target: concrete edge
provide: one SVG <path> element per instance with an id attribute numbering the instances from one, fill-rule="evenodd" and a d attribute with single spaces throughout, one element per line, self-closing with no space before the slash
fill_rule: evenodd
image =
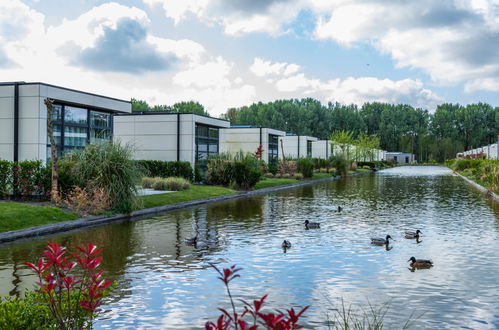
<path id="1" fill-rule="evenodd" d="M 338 176 L 320 179 L 304 181 L 292 184 L 247 191 L 225 195 L 189 201 L 166 205 L 138 210 L 134 211 L 129 214 L 117 214 L 110 216 L 95 216 L 51 224 L 0 233 L 0 244 L 14 241 L 31 237 L 36 237 L 88 227 L 101 225 L 126 220 L 132 220 L 185 208 L 225 201 L 228 200 L 259 195 L 294 188 L 332 181 L 340 179 Z M 371 171 L 349 174 L 348 177 L 371 173 Z"/>
<path id="2" fill-rule="evenodd" d="M 455 174 L 463 179 L 468 183 L 480 191 L 486 196 L 497 202 L 499 202 L 499 195 L 491 191 L 472 180 L 462 175 L 455 171 L 454 170 L 454 174 Z"/>

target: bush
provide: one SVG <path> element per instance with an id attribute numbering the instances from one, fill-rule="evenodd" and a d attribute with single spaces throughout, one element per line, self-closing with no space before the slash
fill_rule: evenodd
<path id="1" fill-rule="evenodd" d="M 297 171 L 297 162 L 292 160 L 280 160 L 279 162 L 279 166 L 278 171 L 281 175 L 282 176 L 284 174 L 288 174 L 291 176 L 293 176 Z"/>
<path id="2" fill-rule="evenodd" d="M 82 188 L 78 187 L 74 187 L 62 202 L 65 206 L 73 212 L 81 216 L 97 215 L 109 209 L 111 203 L 109 195 L 105 188 L 91 187 Z"/>
<path id="3" fill-rule="evenodd" d="M 132 160 L 133 150 L 130 145 L 123 145 L 118 142 L 109 142 L 101 144 L 89 144 L 83 150 L 74 152 L 66 155 L 63 160 L 74 163 L 71 169 L 71 173 L 79 184 L 80 188 L 84 189 L 88 187 L 93 189 L 100 188 L 106 190 L 109 195 L 111 208 L 119 212 L 130 212 L 137 202 L 136 196 L 136 185 L 140 180 L 142 174 L 135 161 Z"/>
<path id="4" fill-rule="evenodd" d="M 191 182 L 193 178 L 193 170 L 189 162 L 183 161 L 168 161 L 146 160 L 138 160 L 137 163 L 144 171 L 148 176 L 155 177 L 182 177 L 186 179 Z"/>
<path id="5" fill-rule="evenodd" d="M 12 179 L 11 162 L 9 161 L 4 160 L 0 160 L 0 196 L 4 197 L 10 194 L 11 185 L 12 183 Z"/>
<path id="6" fill-rule="evenodd" d="M 141 184 L 144 189 L 153 189 L 153 186 L 155 182 L 156 182 L 158 178 L 156 176 L 155 178 L 151 177 L 143 177 L 142 180 Z"/>
<path id="7" fill-rule="evenodd" d="M 311 158 L 312 163 L 313 161 L 314 169 L 328 168 L 329 166 L 330 168 L 330 164 L 328 159 L 316 158 Z"/>
<path id="8" fill-rule="evenodd" d="M 168 177 L 170 178 L 166 178 L 166 184 L 167 190 L 174 191 L 179 191 L 186 190 L 190 188 L 190 184 L 189 183 L 185 178 L 179 177 Z"/>
<path id="9" fill-rule="evenodd" d="M 302 173 L 296 173 L 294 177 L 294 178 L 298 180 L 302 180 L 304 177 Z"/>
<path id="10" fill-rule="evenodd" d="M 328 169 L 326 168 L 320 168 L 319 171 L 321 173 L 328 173 Z"/>
<path id="11" fill-rule="evenodd" d="M 339 154 L 335 156 L 334 156 L 332 164 L 335 168 L 336 169 L 336 173 L 340 173 L 344 178 L 348 173 L 349 165 L 349 162 L 343 155 Z"/>
<path id="12" fill-rule="evenodd" d="M 336 174 L 337 171 L 336 168 L 332 167 L 330 169 L 329 167 L 328 173 L 332 174 Z"/>
<path id="13" fill-rule="evenodd" d="M 314 164 L 312 160 L 308 158 L 302 158 L 297 161 L 297 166 L 298 172 L 302 173 L 304 178 L 310 178 L 313 176 Z"/>
<path id="14" fill-rule="evenodd" d="M 270 172 L 267 173 L 266 174 L 265 172 L 264 177 L 269 178 L 273 178 L 274 176 L 274 174 Z"/>
<path id="15" fill-rule="evenodd" d="M 245 154 L 241 152 L 233 156 L 229 154 L 220 154 L 217 156 L 209 159 L 205 176 L 206 181 L 211 184 L 217 185 L 232 186 L 241 189 L 251 189 L 259 181 L 263 171 L 267 169 L 264 162 L 256 158 L 251 154 Z"/>
<path id="16" fill-rule="evenodd" d="M 38 293 L 27 291 L 23 300 L 16 297 L 10 297 L 0 298 L 0 329 L 25 329 L 30 330 L 56 328 L 56 323 L 53 319 L 49 307 L 42 301 L 42 295 Z"/>
<path id="17" fill-rule="evenodd" d="M 369 168 L 373 168 L 377 167 L 377 166 L 376 162 L 372 161 L 360 161 L 356 163 L 358 166 L 365 169 Z"/>
<path id="18" fill-rule="evenodd" d="M 289 178 L 292 176 L 288 173 L 285 173 L 280 176 L 283 178 Z"/>

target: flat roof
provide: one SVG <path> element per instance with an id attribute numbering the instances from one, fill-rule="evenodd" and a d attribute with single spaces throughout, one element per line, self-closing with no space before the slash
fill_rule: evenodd
<path id="1" fill-rule="evenodd" d="M 0 86 L 12 86 L 17 84 L 18 85 L 43 85 L 45 86 L 52 87 L 65 90 L 84 94 L 94 96 L 100 97 L 117 101 L 129 103 L 131 104 L 131 100 L 125 100 L 111 97 L 103 95 L 92 93 L 74 89 L 64 87 L 45 83 L 41 82 L 32 82 L 17 81 L 13 82 L 0 82 Z"/>

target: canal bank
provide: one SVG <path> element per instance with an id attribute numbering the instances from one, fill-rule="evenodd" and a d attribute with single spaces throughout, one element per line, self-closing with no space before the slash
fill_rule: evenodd
<path id="1" fill-rule="evenodd" d="M 37 237 L 84 228 L 119 222 L 137 220 L 147 217 L 176 210 L 224 201 L 233 199 L 249 197 L 305 186 L 341 179 L 342 178 L 338 176 L 313 180 L 308 180 L 296 183 L 247 191 L 239 192 L 232 194 L 218 196 L 177 203 L 148 208 L 134 211 L 129 214 L 117 214 L 109 216 L 95 216 L 34 227 L 0 233 L 0 244 L 13 241 Z M 349 174 L 348 177 L 369 173 L 371 172 L 359 172 Z"/>
<path id="2" fill-rule="evenodd" d="M 455 171 L 454 170 L 454 174 L 458 176 L 464 180 L 469 184 L 474 187 L 480 191 L 487 197 L 498 202 L 499 202 L 499 195 L 486 188 L 472 180 L 466 177 Z"/>

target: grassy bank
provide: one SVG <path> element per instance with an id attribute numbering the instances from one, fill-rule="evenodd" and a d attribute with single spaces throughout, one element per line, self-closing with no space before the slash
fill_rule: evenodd
<path id="1" fill-rule="evenodd" d="M 460 159 L 446 161 L 446 164 L 449 168 L 475 182 L 495 193 L 499 193 L 499 160 L 482 160 Z"/>
<path id="2" fill-rule="evenodd" d="M 255 186 L 255 189 L 260 189 L 279 186 L 280 186 L 297 183 L 302 181 L 304 180 L 299 180 L 291 178 L 264 178 L 258 182 Z M 324 173 L 315 173 L 312 178 L 311 180 L 315 180 L 327 178 L 334 176 L 332 174 Z"/>
<path id="3" fill-rule="evenodd" d="M 215 186 L 195 185 L 191 185 L 190 189 L 178 192 L 161 194 L 145 196 L 140 197 L 143 203 L 143 208 L 147 208 L 166 205 L 183 202 L 201 199 L 205 198 L 214 197 L 231 194 L 236 192 L 235 190 L 227 188 Z"/>
<path id="4" fill-rule="evenodd" d="M 79 217 L 75 214 L 65 212 L 57 208 L 48 206 L 36 206 L 23 203 L 5 202 L 0 202 L 0 232 L 2 232 L 27 228 L 59 222 L 78 219 Z"/>

